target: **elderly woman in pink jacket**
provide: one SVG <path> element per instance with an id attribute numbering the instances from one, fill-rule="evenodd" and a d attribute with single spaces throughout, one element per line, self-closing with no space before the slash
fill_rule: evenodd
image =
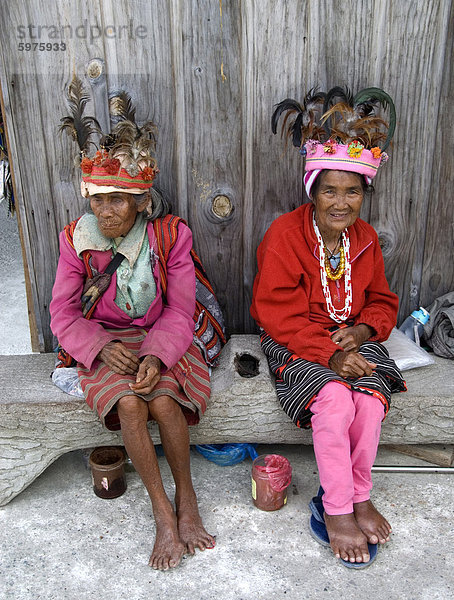
<path id="1" fill-rule="evenodd" d="M 177 239 L 168 256 L 165 297 L 163 292 L 158 256 L 158 247 L 153 220 L 164 212 L 159 194 L 151 189 L 157 169 L 152 153 L 154 142 L 150 125 L 138 128 L 130 112 L 114 129 L 107 141 L 92 158 L 88 158 L 88 145 L 81 146 L 82 194 L 89 199 L 91 211 L 66 227 L 60 236 L 60 255 L 51 304 L 51 327 L 61 346 L 77 363 L 79 378 L 87 402 L 107 428 L 121 429 L 125 447 L 150 496 L 156 527 L 156 539 L 149 563 L 155 569 L 166 570 L 179 564 L 184 553 L 215 546 L 215 539 L 206 532 L 199 515 L 196 496 L 191 481 L 188 425 L 196 424 L 203 413 L 210 394 L 209 371 L 199 347 L 194 343 L 195 273 L 191 255 L 192 233 L 183 222 L 179 222 Z M 149 419 L 157 422 L 164 451 L 175 481 L 175 509 L 165 493 L 154 446 L 147 427 Z M 116 257 L 106 284 L 93 295 L 88 313 L 82 309 L 87 277 L 103 273 Z M 80 104 L 80 82 L 74 79 L 69 89 L 69 100 Z M 79 134 L 77 118 L 62 118 L 63 128 Z M 95 128 L 93 120 L 85 138 L 89 139 Z"/>

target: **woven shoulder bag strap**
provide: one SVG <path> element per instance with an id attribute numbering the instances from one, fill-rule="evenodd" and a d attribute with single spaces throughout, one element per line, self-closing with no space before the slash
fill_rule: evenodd
<path id="1" fill-rule="evenodd" d="M 178 226 L 179 222 L 186 223 L 183 219 L 177 216 L 169 214 L 162 218 L 155 219 L 153 222 L 153 227 L 157 242 L 157 249 L 159 258 L 160 276 L 162 290 L 164 295 L 166 294 L 167 286 L 167 260 L 170 252 L 177 240 L 178 234 Z"/>
<path id="2" fill-rule="evenodd" d="M 97 304 L 106 290 L 111 277 L 125 257 L 119 252 L 116 253 L 107 266 L 104 273 L 100 273 L 94 277 L 90 262 L 91 254 L 88 250 L 83 250 L 82 257 L 87 275 L 81 300 L 82 301 L 84 317 L 90 319 L 93 312 Z M 74 231 L 79 218 L 64 227 L 64 232 L 67 240 L 73 249 L 75 249 L 73 239 Z M 99 282 L 103 278 L 104 284 L 100 286 Z M 99 281 L 95 285 L 95 280 Z M 92 299 L 88 300 L 89 296 Z"/>
<path id="3" fill-rule="evenodd" d="M 67 240 L 71 247 L 75 250 L 73 239 L 74 231 L 77 224 L 80 218 L 79 217 L 64 227 L 64 232 Z M 86 250 L 82 252 L 82 260 L 83 260 L 87 275 L 88 280 L 89 279 L 93 278 L 93 273 L 90 264 L 91 255 L 89 251 Z"/>

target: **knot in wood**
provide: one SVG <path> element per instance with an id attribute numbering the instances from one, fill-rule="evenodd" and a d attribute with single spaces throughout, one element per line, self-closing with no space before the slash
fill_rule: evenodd
<path id="1" fill-rule="evenodd" d="M 91 80 L 97 79 L 102 75 L 103 71 L 103 61 L 100 59 L 93 59 L 88 63 L 87 68 L 87 75 Z"/>
<path id="2" fill-rule="evenodd" d="M 231 200 L 227 196 L 223 195 L 218 195 L 213 198 L 212 203 L 212 211 L 216 216 L 220 218 L 224 218 L 228 217 L 232 213 L 233 207 Z"/>
<path id="3" fill-rule="evenodd" d="M 382 232 L 377 232 L 378 236 L 379 244 L 381 248 L 383 256 L 386 257 L 390 256 L 394 252 L 395 248 L 395 243 L 392 234 L 388 232 L 380 231 Z"/>

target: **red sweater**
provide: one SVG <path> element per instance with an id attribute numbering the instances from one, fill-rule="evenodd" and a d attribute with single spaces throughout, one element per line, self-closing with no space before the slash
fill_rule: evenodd
<path id="1" fill-rule="evenodd" d="M 340 347 L 331 341 L 329 328 L 337 324 L 329 316 L 322 290 L 319 268 L 319 249 L 312 223 L 313 204 L 309 203 L 277 218 L 271 225 L 257 251 L 258 271 L 254 284 L 251 314 L 256 321 L 274 340 L 302 358 L 327 366 L 330 358 Z M 376 333 L 372 340 L 381 341 L 386 340 L 396 322 L 398 306 L 398 297 L 390 291 L 385 275 L 383 259 L 376 232 L 370 225 L 358 218 L 354 224 L 348 228 L 350 239 L 350 257 L 352 268 L 352 309 L 350 317 L 356 324 L 365 323 L 374 329 Z M 328 280 L 333 304 L 336 309 L 343 308 L 345 301 L 344 278 L 337 282 Z"/>

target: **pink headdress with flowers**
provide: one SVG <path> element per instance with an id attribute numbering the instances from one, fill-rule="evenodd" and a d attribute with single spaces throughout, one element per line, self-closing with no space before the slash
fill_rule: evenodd
<path id="1" fill-rule="evenodd" d="M 60 131 L 66 131 L 78 144 L 80 150 L 76 162 L 82 172 L 82 195 L 87 196 L 105 192 L 121 191 L 134 194 L 140 194 L 152 187 L 154 178 L 159 171 L 154 156 L 156 144 L 156 126 L 150 121 L 139 127 L 135 121 L 135 110 L 132 106 L 130 96 L 125 92 L 120 92 L 115 99 L 115 111 L 118 121 L 110 133 L 104 134 L 95 118 L 83 115 L 85 107 L 89 99 L 79 78 L 74 76 L 68 88 L 68 99 L 71 115 L 61 119 Z M 93 136 L 98 136 L 98 144 L 93 141 Z M 90 157 L 92 146 L 95 150 L 94 155 Z"/>
<path id="2" fill-rule="evenodd" d="M 294 100 L 286 99 L 278 104 L 272 116 L 272 132 L 276 134 L 278 121 L 282 113 L 286 112 L 282 128 L 283 133 L 287 129 L 287 135 L 305 158 L 305 170 L 304 183 L 308 196 L 317 177 L 323 169 L 349 171 L 363 175 L 367 183 L 371 183 L 379 168 L 388 158 L 386 152 L 394 133 L 396 121 L 395 107 L 390 96 L 381 89 L 373 87 L 362 90 L 353 97 L 349 90 L 335 87 L 326 93 L 311 89 L 304 99 L 302 105 Z M 385 109 L 389 108 L 389 125 L 374 113 L 378 103 Z M 295 114 L 295 119 L 287 126 L 288 118 Z M 333 104 L 334 99 L 341 100 Z"/>

